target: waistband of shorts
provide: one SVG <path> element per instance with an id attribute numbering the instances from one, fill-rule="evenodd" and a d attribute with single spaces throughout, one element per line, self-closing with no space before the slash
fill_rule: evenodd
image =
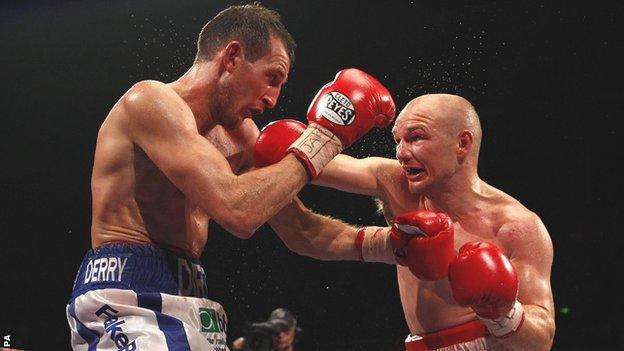
<path id="1" fill-rule="evenodd" d="M 474 340 L 481 337 L 485 337 L 489 335 L 489 333 L 485 326 L 478 320 L 474 320 L 469 322 L 431 333 L 427 333 L 420 335 L 409 336 L 405 342 L 405 347 L 406 351 L 429 351 Z"/>
<path id="2" fill-rule="evenodd" d="M 109 243 L 90 250 L 85 254 L 75 279 L 71 299 L 92 290 L 109 288 L 124 289 L 130 289 L 139 292 L 160 292 L 175 295 L 205 297 L 205 274 L 198 258 L 188 256 L 151 244 L 123 243 Z"/>

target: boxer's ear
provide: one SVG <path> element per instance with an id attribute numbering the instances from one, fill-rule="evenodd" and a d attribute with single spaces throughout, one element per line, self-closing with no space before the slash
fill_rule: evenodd
<path id="1" fill-rule="evenodd" d="M 244 47 L 242 43 L 238 41 L 230 41 L 225 47 L 222 52 L 221 59 L 221 63 L 223 67 L 226 71 L 231 72 L 234 70 L 245 60 Z"/>
<path id="2" fill-rule="evenodd" d="M 465 159 L 472 149 L 474 140 L 473 141 L 473 136 L 471 132 L 467 130 L 463 130 L 458 136 L 457 141 L 457 158 L 460 163 Z"/>

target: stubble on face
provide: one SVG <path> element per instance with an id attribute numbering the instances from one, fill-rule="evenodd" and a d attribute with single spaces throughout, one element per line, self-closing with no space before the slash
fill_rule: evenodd
<path id="1" fill-rule="evenodd" d="M 210 99 L 214 99 L 212 112 L 216 123 L 227 129 L 235 129 L 242 123 L 243 117 L 241 114 L 241 98 L 244 91 L 244 83 L 242 79 L 245 62 L 227 79 L 223 80 L 221 84 L 216 88 Z"/>

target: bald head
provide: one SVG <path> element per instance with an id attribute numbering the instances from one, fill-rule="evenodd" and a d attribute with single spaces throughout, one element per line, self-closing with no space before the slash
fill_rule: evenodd
<path id="1" fill-rule="evenodd" d="M 474 151 L 478 156 L 482 134 L 481 127 L 478 115 L 472 104 L 467 100 L 460 96 L 449 94 L 425 94 L 417 97 L 410 101 L 401 112 L 397 119 L 397 123 L 401 119 L 416 115 L 425 117 L 430 119 L 444 130 L 454 136 L 456 136 L 464 130 L 470 131 L 473 137 L 474 146 Z"/>

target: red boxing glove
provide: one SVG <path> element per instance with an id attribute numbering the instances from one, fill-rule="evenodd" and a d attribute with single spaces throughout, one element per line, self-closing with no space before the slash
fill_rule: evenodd
<path id="1" fill-rule="evenodd" d="M 390 238 L 396 260 L 398 264 L 408 267 L 415 276 L 422 280 L 435 280 L 445 278 L 448 273 L 449 265 L 455 256 L 454 247 L 454 229 L 450 217 L 444 213 L 425 210 L 417 210 L 406 213 L 395 218 L 390 234 Z"/>
<path id="2" fill-rule="evenodd" d="M 369 131 L 374 125 L 385 127 L 393 120 L 396 110 L 395 105 L 387 89 L 371 76 L 362 71 L 355 69 L 346 69 L 339 72 L 333 81 L 327 84 L 317 93 L 310 106 L 307 113 L 309 125 L 302 135 L 292 144 L 288 151 L 294 153 L 306 168 L 309 175 L 312 179 L 317 178 L 325 165 L 345 148 Z"/>
<path id="3" fill-rule="evenodd" d="M 516 271 L 509 260 L 495 245 L 485 242 L 470 242 L 465 244 L 460 248 L 459 255 L 454 259 L 449 268 L 449 279 L 454 299 L 462 306 L 470 306 L 494 336 L 501 337 L 510 335 L 519 329 L 522 323 L 524 314 L 522 306 L 517 300 L 519 285 Z"/>
<path id="4" fill-rule="evenodd" d="M 339 71 L 333 81 L 327 84 L 317 93 L 308 110 L 307 116 L 309 123 L 315 123 L 329 130 L 339 138 L 345 148 L 367 133 L 373 126 L 384 127 L 388 126 L 395 117 L 396 109 L 394 102 L 388 90 L 383 85 L 370 75 L 358 69 L 350 68 Z"/>
<path id="5" fill-rule="evenodd" d="M 262 129 L 254 147 L 254 152 L 253 156 L 254 164 L 256 168 L 264 167 L 278 162 L 287 154 L 287 150 L 296 139 L 303 133 L 307 126 L 303 123 L 293 119 L 283 119 L 274 121 L 268 124 Z"/>
<path id="6" fill-rule="evenodd" d="M 423 280 L 434 280 L 443 278 L 447 276 L 449 265 L 455 255 L 453 250 L 454 238 L 454 232 L 452 223 L 449 217 L 443 213 L 438 213 L 426 210 L 416 210 L 404 214 L 395 218 L 393 227 L 364 227 L 359 230 L 354 245 L 359 254 L 362 261 L 369 262 L 382 262 L 407 266 L 416 277 Z"/>

